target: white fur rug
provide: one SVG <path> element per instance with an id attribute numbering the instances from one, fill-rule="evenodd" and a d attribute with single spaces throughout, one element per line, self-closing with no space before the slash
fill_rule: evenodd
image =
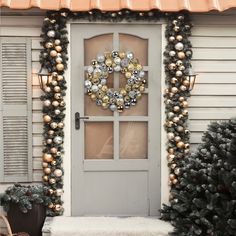
<path id="1" fill-rule="evenodd" d="M 48 217 L 45 222 L 43 229 L 43 236 L 107 236 L 168 236 L 168 232 L 172 232 L 173 227 L 168 223 L 155 218 L 143 217 L 79 217 L 65 217 L 61 216 L 52 218 Z"/>

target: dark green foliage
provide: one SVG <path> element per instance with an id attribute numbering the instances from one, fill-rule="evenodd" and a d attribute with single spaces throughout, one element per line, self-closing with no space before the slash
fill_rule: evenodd
<path id="1" fill-rule="evenodd" d="M 9 210 L 10 204 L 17 204 L 22 213 L 26 213 L 30 210 L 32 209 L 32 204 L 42 204 L 46 206 L 50 203 L 50 197 L 47 196 L 48 189 L 46 187 L 39 185 L 30 186 L 25 186 L 18 184 L 14 184 L 13 186 L 8 188 L 5 192 L 5 193 L 0 196 L 0 205 L 3 206 L 3 207 L 6 212 Z"/>
<path id="2" fill-rule="evenodd" d="M 208 235 L 217 236 L 230 236 L 236 235 L 236 169 L 235 165 L 236 161 L 236 119 L 227 122 L 213 123 L 209 126 L 207 132 L 205 132 L 202 139 L 203 143 L 198 148 L 196 152 L 182 160 L 181 165 L 181 173 L 179 177 L 179 183 L 171 191 L 171 197 L 170 206 L 164 205 L 162 211 L 162 219 L 170 221 L 175 227 L 175 232 L 171 235 L 186 236 L 193 236 L 197 235 L 204 236 Z"/>

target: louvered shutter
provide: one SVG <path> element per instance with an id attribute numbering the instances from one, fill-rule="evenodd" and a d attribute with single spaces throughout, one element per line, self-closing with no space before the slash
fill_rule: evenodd
<path id="1" fill-rule="evenodd" d="M 27 38 L 0 38 L 0 182 L 28 182 L 32 180 L 32 120 L 31 77 L 31 40 Z"/>

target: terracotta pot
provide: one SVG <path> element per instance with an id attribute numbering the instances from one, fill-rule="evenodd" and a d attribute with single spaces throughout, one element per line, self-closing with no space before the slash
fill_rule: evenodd
<path id="1" fill-rule="evenodd" d="M 11 204 L 7 216 L 8 214 L 8 219 L 11 226 L 12 230 L 13 233 L 22 232 L 26 232 L 31 236 L 42 236 L 42 232 L 41 232 L 44 222 L 46 215 L 46 207 L 40 204 L 33 204 L 32 209 L 26 213 L 21 212 L 16 204 Z"/>

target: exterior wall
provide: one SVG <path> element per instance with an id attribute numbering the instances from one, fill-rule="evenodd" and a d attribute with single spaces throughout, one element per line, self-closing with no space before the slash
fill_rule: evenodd
<path id="1" fill-rule="evenodd" d="M 206 14 L 200 15 L 194 14 L 193 19 L 194 26 L 193 30 L 193 34 L 191 38 L 193 46 L 193 67 L 199 75 L 189 103 L 190 104 L 189 115 L 189 127 L 192 132 L 191 140 L 193 151 L 201 140 L 202 133 L 206 130 L 208 124 L 214 120 L 225 120 L 233 117 L 236 112 L 236 24 L 234 20 L 235 14 L 231 15 L 224 14 L 222 15 L 210 15 Z M 43 16 L 27 16 L 2 16 L 0 21 L 1 29 L 1 36 L 6 36 L 19 37 L 26 36 L 32 38 L 32 81 L 33 125 L 33 182 L 37 183 L 41 182 L 42 171 L 41 164 L 42 138 L 43 127 L 41 110 L 42 106 L 41 102 L 39 98 L 41 93 L 38 82 L 37 73 L 40 67 L 39 63 L 40 39 L 41 28 L 43 20 Z M 70 209 L 70 194 L 65 195 L 65 201 Z M 165 172 L 165 181 L 167 187 L 167 165 L 163 162 L 163 168 L 166 167 Z M 6 184 L 0 184 L 0 193 L 9 185 Z M 162 197 L 163 201 L 168 201 L 168 194 L 164 194 L 167 196 Z M 162 153 L 162 160 L 165 160 L 165 150 Z M 164 89 L 164 72 L 162 82 L 163 87 L 162 92 Z M 69 182 L 70 174 L 64 179 Z M 67 184 L 67 190 L 70 191 L 70 184 Z M 165 47 L 165 42 L 163 39 L 163 51 Z M 164 150 L 165 142 L 163 140 L 162 145 Z M 165 141 L 165 131 L 162 138 Z M 65 122 L 70 120 L 68 115 Z M 68 162 L 66 168 L 70 168 Z M 164 108 L 162 117 L 164 118 Z M 69 108 L 66 113 L 69 114 Z M 68 126 L 66 131 L 69 132 Z M 65 145 L 69 144 L 68 140 Z"/>
<path id="2" fill-rule="evenodd" d="M 191 131 L 191 144 L 192 150 L 196 148 L 197 144 L 201 142 L 201 137 L 210 121 L 223 120 L 234 117 L 236 113 L 236 32 L 235 14 L 229 15 L 226 14 L 222 15 L 193 15 L 193 25 L 194 25 L 191 39 L 193 47 L 193 57 L 192 64 L 195 71 L 198 75 L 195 87 L 191 94 L 189 114 L 189 127 Z"/>

